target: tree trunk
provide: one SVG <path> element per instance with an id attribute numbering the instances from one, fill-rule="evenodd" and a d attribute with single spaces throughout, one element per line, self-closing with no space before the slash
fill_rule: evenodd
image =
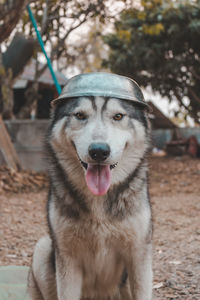
<path id="1" fill-rule="evenodd" d="M 5 39 L 9 37 L 10 34 L 15 27 L 19 20 L 23 12 L 25 7 L 30 1 L 28 0 L 4 0 L 0 2 L 0 18 L 2 25 L 1 23 L 0 32 L 0 43 L 2 43 Z"/>
<path id="2" fill-rule="evenodd" d="M 2 64 L 2 56 L 0 51 L 0 112 L 2 115 L 4 119 L 9 119 L 13 118 L 13 114 L 14 98 L 12 84 L 13 84 L 12 77 L 12 73 L 10 70 L 6 71 Z"/>

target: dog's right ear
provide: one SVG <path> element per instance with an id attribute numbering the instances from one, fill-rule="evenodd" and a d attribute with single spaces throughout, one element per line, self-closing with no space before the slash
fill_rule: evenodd
<path id="1" fill-rule="evenodd" d="M 63 107 L 64 107 L 68 99 L 61 99 L 57 98 L 57 99 L 52 100 L 50 104 L 51 108 L 50 106 L 50 117 L 54 119 L 57 119 L 63 117 L 66 112 L 66 109 L 62 108 Z M 59 118 L 58 116 L 59 114 Z"/>
<path id="2" fill-rule="evenodd" d="M 51 101 L 50 106 L 50 117 L 53 121 L 57 120 L 62 117 L 63 117 L 64 113 L 63 115 L 62 109 L 60 109 L 65 103 L 64 99 L 55 99 Z"/>
<path id="3" fill-rule="evenodd" d="M 64 99 L 61 99 L 57 98 L 51 101 L 51 108 L 54 109 L 55 109 L 57 105 L 61 102 L 63 102 Z"/>

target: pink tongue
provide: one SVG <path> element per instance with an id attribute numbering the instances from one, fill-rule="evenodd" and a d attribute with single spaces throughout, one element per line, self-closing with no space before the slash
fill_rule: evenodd
<path id="1" fill-rule="evenodd" d="M 88 164 L 88 166 L 86 174 L 86 182 L 89 189 L 94 195 L 98 195 L 98 196 L 106 194 L 110 186 L 111 182 L 111 173 L 110 166 L 108 165 L 96 165 Z"/>

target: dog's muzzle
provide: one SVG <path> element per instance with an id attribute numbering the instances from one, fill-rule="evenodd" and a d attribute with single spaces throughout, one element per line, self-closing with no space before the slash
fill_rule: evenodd
<path id="1" fill-rule="evenodd" d="M 111 171 L 117 164 L 118 163 L 111 165 L 107 163 L 106 165 L 106 159 L 108 159 L 110 155 L 111 151 L 110 147 L 108 144 L 104 143 L 91 143 L 88 149 L 88 153 L 90 158 L 90 162 L 88 163 L 81 161 L 81 162 L 83 166 L 86 170 L 85 179 L 86 179 L 86 183 L 90 191 L 95 195 L 100 196 L 106 194 L 111 184 Z"/>

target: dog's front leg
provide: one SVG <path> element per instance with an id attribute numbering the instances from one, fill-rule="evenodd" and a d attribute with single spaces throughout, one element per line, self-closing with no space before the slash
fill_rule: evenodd
<path id="1" fill-rule="evenodd" d="M 150 244 L 133 250 L 127 265 L 128 273 L 128 275 L 130 286 L 132 297 L 133 300 L 151 300 L 152 298 L 152 247 Z"/>
<path id="2" fill-rule="evenodd" d="M 56 274 L 57 290 L 58 300 L 80 300 L 81 298 L 82 284 L 82 275 L 80 270 L 77 265 L 73 259 L 73 258 L 68 257 L 64 257 L 64 260 L 60 255 L 56 255 Z"/>

